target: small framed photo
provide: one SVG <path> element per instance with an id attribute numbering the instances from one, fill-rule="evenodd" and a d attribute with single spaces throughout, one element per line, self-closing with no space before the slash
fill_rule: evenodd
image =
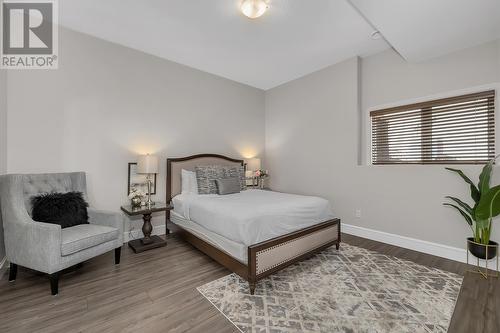
<path id="1" fill-rule="evenodd" d="M 137 174 L 137 163 L 133 162 L 128 163 L 128 190 L 127 195 L 131 194 L 131 189 L 134 188 L 141 190 L 143 193 L 147 193 L 148 190 L 147 175 L 143 174 Z M 156 195 L 156 182 L 157 178 L 155 173 L 152 177 L 152 190 L 151 195 Z"/>

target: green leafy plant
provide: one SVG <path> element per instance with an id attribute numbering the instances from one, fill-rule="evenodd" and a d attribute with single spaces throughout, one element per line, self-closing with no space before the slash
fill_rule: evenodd
<path id="1" fill-rule="evenodd" d="M 445 168 L 448 170 L 457 173 L 469 186 L 474 205 L 472 206 L 456 197 L 446 196 L 447 199 L 453 201 L 453 203 L 445 203 L 442 205 L 453 207 L 460 213 L 472 230 L 474 241 L 481 244 L 488 245 L 490 241 L 493 217 L 500 215 L 500 185 L 494 187 L 490 187 L 490 180 L 494 162 L 500 155 L 484 166 L 479 178 L 479 182 L 477 187 L 475 183 L 460 170 L 451 168 Z"/>

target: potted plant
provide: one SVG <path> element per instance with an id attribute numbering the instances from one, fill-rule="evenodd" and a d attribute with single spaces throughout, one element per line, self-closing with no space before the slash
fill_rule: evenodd
<path id="1" fill-rule="evenodd" d="M 479 177 L 479 182 L 477 186 L 461 170 L 450 168 L 445 168 L 456 173 L 470 186 L 471 196 L 474 203 L 473 206 L 455 197 L 449 196 L 445 197 L 454 203 L 444 203 L 445 206 L 449 206 L 454 208 L 460 213 L 472 230 L 473 237 L 468 238 L 468 250 L 475 256 L 481 259 L 491 259 L 496 257 L 498 244 L 490 239 L 492 228 L 492 222 L 494 217 L 500 215 L 500 185 L 492 187 L 490 187 L 490 180 L 494 162 L 500 155 L 484 166 Z"/>

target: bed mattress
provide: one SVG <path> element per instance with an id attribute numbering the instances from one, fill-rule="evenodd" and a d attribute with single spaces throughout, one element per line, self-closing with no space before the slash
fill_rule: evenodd
<path id="1" fill-rule="evenodd" d="M 191 221 L 209 231 L 233 242 L 248 246 L 293 232 L 334 218 L 329 202 L 319 197 L 297 195 L 263 190 L 249 189 L 240 193 L 225 195 L 207 195 L 181 194 L 173 197 L 174 212 L 186 220 Z"/>
<path id="2" fill-rule="evenodd" d="M 208 230 L 196 223 L 185 218 L 174 211 L 171 212 L 170 221 L 180 227 L 191 233 L 199 238 L 221 250 L 246 265 L 248 261 L 248 247 L 243 244 L 235 242 L 215 233 Z"/>

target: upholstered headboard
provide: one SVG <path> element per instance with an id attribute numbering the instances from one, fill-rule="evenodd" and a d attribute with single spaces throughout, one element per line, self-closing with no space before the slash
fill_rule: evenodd
<path id="1" fill-rule="evenodd" d="M 196 166 L 207 165 L 239 166 L 244 165 L 244 160 L 239 160 L 216 154 L 201 154 L 192 156 L 180 158 L 171 158 L 167 159 L 167 170 L 166 193 L 166 202 L 169 203 L 174 196 L 181 193 L 181 170 L 184 169 L 190 171 L 194 171 Z"/>

